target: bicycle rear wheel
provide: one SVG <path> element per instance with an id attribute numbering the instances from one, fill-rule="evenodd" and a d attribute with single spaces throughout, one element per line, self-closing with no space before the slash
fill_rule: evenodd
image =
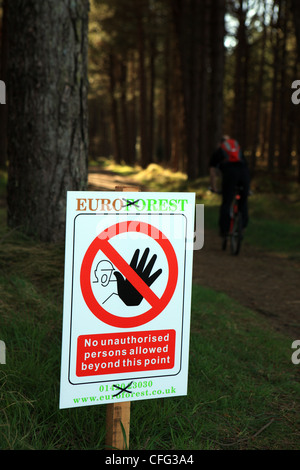
<path id="1" fill-rule="evenodd" d="M 240 212 L 237 212 L 234 217 L 233 229 L 230 235 L 230 246 L 231 254 L 233 255 L 237 255 L 239 254 L 242 240 L 242 216 Z"/>
<path id="2" fill-rule="evenodd" d="M 227 236 L 224 236 L 222 242 L 222 250 L 225 251 L 226 251 L 227 243 Z"/>

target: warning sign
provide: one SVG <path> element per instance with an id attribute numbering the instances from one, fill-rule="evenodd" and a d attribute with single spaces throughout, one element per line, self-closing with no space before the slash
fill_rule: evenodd
<path id="1" fill-rule="evenodd" d="M 187 374 L 189 339 L 192 265 L 194 229 L 195 195 L 188 193 L 118 193 L 68 192 L 67 205 L 64 306 L 62 351 L 60 407 L 63 408 L 113 402 L 123 395 L 119 392 L 126 388 L 125 400 L 133 400 L 158 397 L 150 392 L 134 394 L 134 384 L 141 380 L 157 390 L 172 390 L 172 396 L 187 394 Z M 115 394 L 102 394 L 107 388 L 111 391 L 120 390 Z"/>

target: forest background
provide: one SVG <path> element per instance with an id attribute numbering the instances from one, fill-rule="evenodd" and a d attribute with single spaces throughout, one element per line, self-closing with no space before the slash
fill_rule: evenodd
<path id="1" fill-rule="evenodd" d="M 89 157 L 96 158 L 100 156 L 113 158 L 116 163 L 139 164 L 145 169 L 149 163 L 156 162 L 187 173 L 190 180 L 207 174 L 209 158 L 221 134 L 228 134 L 238 139 L 247 157 L 252 171 L 264 169 L 273 174 L 280 173 L 300 180 L 299 108 L 291 101 L 293 82 L 300 77 L 299 66 L 300 4 L 295 0 L 171 0 L 136 0 L 129 2 L 122 0 L 92 0 L 90 4 L 89 25 Z M 6 108 L 1 106 L 0 166 L 6 165 Z M 5 24 L 2 32 L 1 79 L 6 80 L 7 58 Z"/>
<path id="2" fill-rule="evenodd" d="M 2 0 L 1 79 L 7 82 L 7 106 L 0 106 L 0 168 L 8 171 L 7 194 L 9 227 L 23 226 L 28 233 L 33 233 L 43 240 L 60 240 L 64 237 L 65 195 L 66 190 L 83 190 L 87 188 L 88 167 L 92 160 L 103 158 L 145 169 L 152 163 L 184 173 L 189 182 L 208 175 L 210 157 L 223 133 L 238 139 L 249 163 L 252 176 L 261 172 L 274 180 L 300 182 L 300 149 L 298 91 L 300 36 L 300 3 L 295 0 L 136 0 L 128 3 L 124 0 L 80 0 L 68 3 L 47 1 L 42 3 L 31 0 L 24 5 L 20 0 L 7 1 Z M 23 16 L 14 13 L 23 10 Z"/>
<path id="3" fill-rule="evenodd" d="M 287 0 L 243 0 L 161 1 L 139 0 L 128 3 L 123 0 L 91 1 L 90 36 L 90 151 L 92 156 L 114 156 L 115 162 L 138 163 L 144 168 L 151 162 L 156 162 L 187 173 L 189 180 L 207 174 L 209 158 L 222 134 L 228 134 L 238 139 L 245 153 L 252 171 L 266 169 L 270 173 L 296 177 L 300 183 L 299 136 L 299 108 L 292 103 L 292 83 L 300 76 L 296 34 L 299 15 L 299 2 Z"/>

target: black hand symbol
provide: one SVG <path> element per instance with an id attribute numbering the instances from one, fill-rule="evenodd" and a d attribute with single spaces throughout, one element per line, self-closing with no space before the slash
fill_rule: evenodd
<path id="1" fill-rule="evenodd" d="M 157 255 L 153 255 L 151 259 L 147 265 L 146 264 L 147 259 L 150 249 L 146 248 L 141 259 L 138 264 L 138 259 L 140 250 L 138 248 L 135 252 L 133 256 L 130 264 L 131 268 L 135 271 L 148 286 L 151 286 L 155 280 L 159 277 L 162 272 L 161 268 L 151 275 L 151 271 L 153 267 L 157 257 Z M 143 297 L 134 287 L 129 281 L 125 279 L 120 272 L 113 272 L 117 279 L 118 295 L 127 306 L 136 306 L 140 304 L 143 299 Z"/>

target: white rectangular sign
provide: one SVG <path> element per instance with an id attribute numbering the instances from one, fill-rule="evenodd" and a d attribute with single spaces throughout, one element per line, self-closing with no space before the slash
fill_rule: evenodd
<path id="1" fill-rule="evenodd" d="M 65 271 L 61 374 L 60 408 L 66 408 L 135 400 L 186 395 L 187 391 L 194 227 L 195 197 L 193 193 L 103 192 L 67 192 L 67 205 Z"/>

